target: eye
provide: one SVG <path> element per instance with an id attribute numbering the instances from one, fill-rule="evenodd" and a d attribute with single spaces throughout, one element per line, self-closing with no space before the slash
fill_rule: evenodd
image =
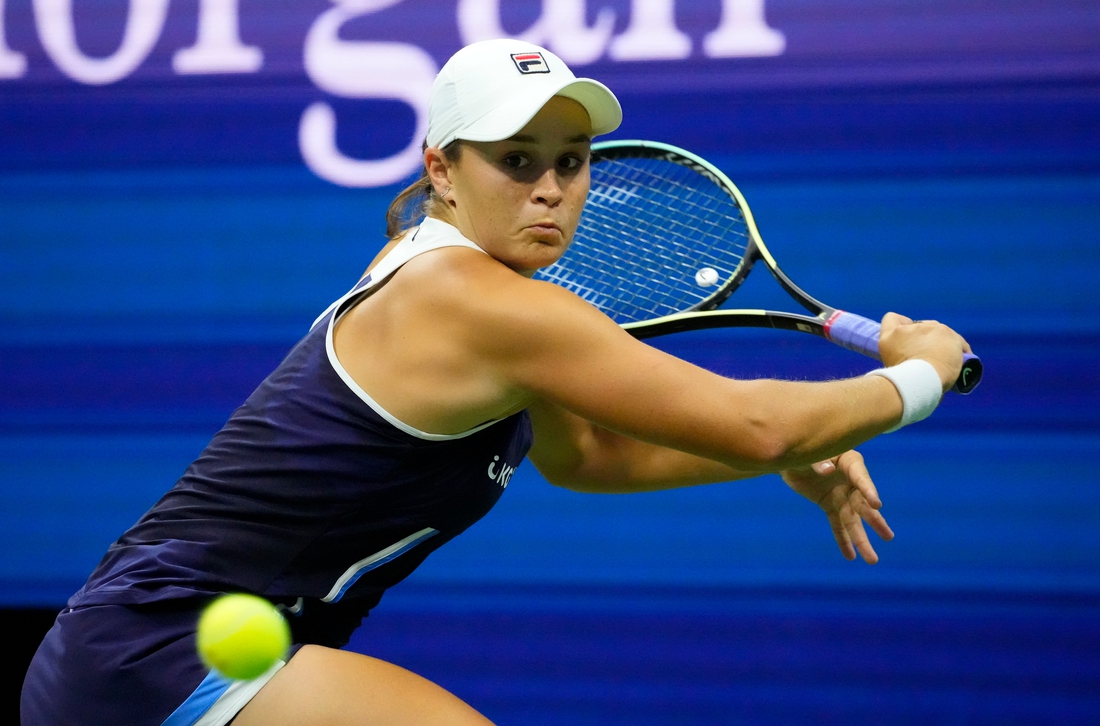
<path id="1" fill-rule="evenodd" d="M 561 158 L 558 163 L 560 167 L 568 171 L 577 171 L 583 164 L 583 159 L 574 155 L 570 155 Z"/>
<path id="2" fill-rule="evenodd" d="M 530 163 L 529 159 L 525 156 L 520 154 L 510 154 L 505 156 L 502 161 L 504 165 L 511 169 L 520 169 L 529 165 Z"/>

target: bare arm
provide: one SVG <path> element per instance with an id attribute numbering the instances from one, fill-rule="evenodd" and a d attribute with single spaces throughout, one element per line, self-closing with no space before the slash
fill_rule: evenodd
<path id="1" fill-rule="evenodd" d="M 819 383 L 726 379 L 661 352 L 632 338 L 605 316 L 563 288 L 527 279 L 479 253 L 455 248 L 412 260 L 381 291 L 350 311 L 336 331 L 336 351 L 348 371 L 392 414 L 421 430 L 442 433 L 462 432 L 484 421 L 529 407 L 535 420 L 536 440 L 532 458 L 553 482 L 591 491 L 634 491 L 728 480 L 805 466 L 837 455 L 893 426 L 901 416 L 901 400 L 891 381 L 878 377 Z M 882 351 L 903 359 L 930 350 L 955 361 L 954 376 L 961 364 L 961 338 L 942 326 L 923 324 L 889 330 L 884 321 Z"/>
<path id="2" fill-rule="evenodd" d="M 725 379 L 636 341 L 597 310 L 562 288 L 526 279 L 478 253 L 457 248 L 412 260 L 382 291 L 351 311 L 337 331 L 337 352 L 345 366 L 390 412 L 419 429 L 439 433 L 462 432 L 484 421 L 528 408 L 536 429 L 531 458 L 551 482 L 583 491 L 620 492 L 649 490 L 738 479 L 783 470 L 788 484 L 826 510 L 845 555 L 854 548 L 872 559 L 860 518 L 882 533 L 887 531 L 876 511 L 879 501 L 858 455 L 841 453 L 895 425 L 901 417 L 902 402 L 892 383 L 880 376 L 822 383 Z M 882 351 L 887 364 L 919 356 L 933 363 L 944 381 L 953 381 L 961 365 L 962 338 L 938 324 L 908 324 L 900 318 L 883 322 Z M 828 460 L 840 475 L 815 475 L 808 465 Z"/>
<path id="3" fill-rule="evenodd" d="M 523 280 L 524 295 L 511 301 L 485 306 L 497 313 L 483 328 L 494 332 L 491 347 L 483 357 L 506 381 L 528 392 L 533 400 L 550 403 L 598 427 L 587 429 L 560 415 L 543 415 L 543 424 L 568 425 L 555 435 L 560 441 L 572 438 L 581 451 L 615 450 L 623 444 L 598 429 L 724 464 L 728 469 L 721 475 L 714 468 L 702 470 L 693 459 L 678 459 L 696 472 L 670 479 L 686 484 L 691 477 L 710 479 L 734 472 L 763 473 L 805 466 L 837 455 L 892 427 L 901 417 L 901 400 L 890 381 L 876 377 L 818 383 L 765 380 L 748 381 L 725 379 L 638 342 L 604 316 L 569 293 L 547 284 Z M 575 453 L 549 452 L 550 443 L 538 456 L 558 469 Z M 961 365 L 961 338 L 944 328 L 951 340 L 939 347 L 954 345 Z M 653 456 L 654 449 L 633 449 L 638 455 Z M 498 288 L 497 293 L 510 298 L 506 285 Z M 592 464 L 586 469 L 599 471 L 604 465 Z M 607 465 L 622 471 L 622 462 Z"/>
<path id="4" fill-rule="evenodd" d="M 540 401 L 529 407 L 535 439 L 528 456 L 540 472 L 550 483 L 577 491 L 596 493 L 631 493 L 737 480 L 754 476 L 759 473 L 740 471 L 720 462 L 624 436 L 592 423 L 550 402 Z"/>

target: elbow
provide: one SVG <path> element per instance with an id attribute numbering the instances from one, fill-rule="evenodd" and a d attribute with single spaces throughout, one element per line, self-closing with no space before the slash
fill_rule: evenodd
<path id="1" fill-rule="evenodd" d="M 761 445 L 761 451 L 759 459 L 759 463 L 766 471 L 771 472 L 779 471 L 790 466 L 794 456 L 795 448 L 792 441 L 784 437 L 774 436 L 765 440 Z"/>
<path id="2" fill-rule="evenodd" d="M 796 443 L 779 426 L 757 425 L 752 432 L 741 441 L 738 453 L 738 461 L 729 463 L 734 467 L 761 473 L 770 473 L 779 471 L 790 467 L 796 454 Z"/>
<path id="3" fill-rule="evenodd" d="M 802 445 L 806 426 L 811 424 L 799 411 L 799 397 L 792 395 L 791 382 L 760 379 L 756 380 L 729 380 L 730 390 L 736 394 L 722 403 L 722 410 L 739 412 L 724 430 L 720 446 L 724 446 L 724 456 L 713 456 L 719 452 L 703 453 L 736 469 L 759 474 L 777 472 L 789 467 Z"/>

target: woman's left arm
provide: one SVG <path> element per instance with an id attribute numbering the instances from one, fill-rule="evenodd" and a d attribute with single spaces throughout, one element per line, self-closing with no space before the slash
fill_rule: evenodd
<path id="1" fill-rule="evenodd" d="M 744 472 L 712 460 L 620 435 L 590 422 L 549 402 L 541 401 L 529 407 L 535 438 L 529 457 L 543 476 L 552 484 L 577 491 L 595 493 L 632 493 L 739 480 L 759 476 L 762 472 Z M 806 468 L 779 472 L 790 488 L 816 504 L 825 512 L 840 550 L 847 559 L 854 559 L 857 552 L 870 564 L 877 563 L 878 557 L 866 534 L 864 521 L 886 542 L 893 538 L 893 533 L 880 512 L 881 501 L 861 455 L 854 450 Z"/>

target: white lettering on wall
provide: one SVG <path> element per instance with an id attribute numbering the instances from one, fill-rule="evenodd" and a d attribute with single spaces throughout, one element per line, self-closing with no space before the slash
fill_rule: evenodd
<path id="1" fill-rule="evenodd" d="M 306 36 L 303 53 L 306 72 L 318 89 L 343 98 L 396 100 L 410 105 L 417 119 L 407 147 L 382 159 L 358 159 L 342 153 L 336 142 L 337 116 L 331 105 L 322 101 L 311 104 L 301 115 L 298 131 L 299 148 L 306 165 L 321 178 L 344 186 L 369 187 L 395 183 L 422 166 L 421 143 L 426 132 L 428 99 L 438 67 L 433 57 L 417 45 L 396 42 L 342 40 L 338 33 L 348 21 L 396 5 L 402 0 L 332 0 L 333 5 L 316 18 Z M 519 34 L 508 34 L 501 24 L 501 0 L 456 0 L 457 22 L 462 44 L 510 36 L 548 47 L 573 66 L 594 62 L 605 56 L 617 61 L 672 60 L 689 57 L 693 51 L 693 39 L 676 27 L 676 0 L 631 0 L 629 24 L 620 35 L 613 37 L 617 13 L 608 7 L 599 8 L 591 25 L 588 21 L 589 0 L 541 0 L 539 17 Z M 47 55 L 65 75 L 78 82 L 99 86 L 126 78 L 146 60 L 163 32 L 170 0 L 129 0 L 121 42 L 108 57 L 89 57 L 78 46 L 71 0 L 31 0 L 37 31 Z M 264 64 L 264 53 L 259 47 L 242 43 L 238 0 L 199 0 L 198 24 L 195 43 L 174 53 L 172 64 L 177 74 L 256 73 Z M 711 58 L 780 55 L 786 50 L 784 34 L 768 26 L 764 16 L 765 0 L 723 0 L 720 26 L 705 36 L 701 50 Z M 0 78 L 20 78 L 28 72 L 27 55 L 8 46 L 5 19 L 5 0 L 0 0 Z"/>
<path id="2" fill-rule="evenodd" d="M 500 18 L 500 0 L 458 0 L 457 21 L 463 45 L 494 38 L 511 37 L 547 47 L 562 58 L 566 63 L 580 65 L 593 62 L 602 57 L 609 43 L 615 22 L 615 12 L 608 8 L 602 8 L 598 13 L 594 24 L 590 27 L 586 25 L 586 0 L 543 0 L 540 18 L 519 34 L 510 34 L 503 28 Z M 634 0 L 643 4 L 646 0 Z"/>
<path id="3" fill-rule="evenodd" d="M 614 39 L 609 47 L 609 56 L 616 60 L 639 60 L 680 59 L 689 57 L 692 50 L 691 38 L 676 28 L 674 18 L 675 0 L 632 0 L 630 22 L 624 33 Z"/>
<path id="4" fill-rule="evenodd" d="M 173 57 L 173 68 L 177 74 L 251 73 L 260 70 L 264 55 L 259 47 L 243 45 L 239 36 L 238 0 L 200 0 L 197 41 L 194 46 L 178 50 Z"/>
<path id="5" fill-rule="evenodd" d="M 109 84 L 127 76 L 145 60 L 161 34 L 168 7 L 168 0 L 130 0 L 126 24 L 122 41 L 115 53 L 105 58 L 92 58 L 83 54 L 76 42 L 71 0 L 33 0 L 35 20 L 44 49 L 61 71 L 74 80 L 91 85 Z"/>
<path id="6" fill-rule="evenodd" d="M 370 41 L 346 41 L 339 38 L 339 29 L 349 20 L 395 4 L 401 0 L 333 0 L 338 4 L 317 18 L 306 37 L 304 52 L 305 68 L 311 80 L 323 91 L 346 98 L 399 100 L 411 106 L 416 114 L 416 127 L 406 148 L 392 156 L 377 160 L 360 160 L 342 154 L 336 144 L 336 114 L 326 102 L 316 102 L 305 109 L 299 125 L 299 145 L 304 160 L 312 171 L 326 180 L 346 186 L 361 187 L 381 186 L 399 181 L 422 166 L 421 144 L 427 132 L 427 107 L 433 82 L 439 68 L 428 53 L 416 46 L 402 43 Z"/>
<path id="7" fill-rule="evenodd" d="M 14 51 L 7 45 L 6 38 L 4 16 L 4 0 L 0 0 L 0 78 L 18 78 L 25 74 L 27 65 L 25 55 Z"/>
<path id="8" fill-rule="evenodd" d="M 494 38 L 511 37 L 546 46 L 568 63 L 580 65 L 597 61 L 606 52 L 613 60 L 669 60 L 690 57 L 692 50 L 692 40 L 675 26 L 675 0 L 632 0 L 630 23 L 620 36 L 610 38 L 616 15 L 608 8 L 601 8 L 592 27 L 586 25 L 586 0 L 543 0 L 541 14 L 536 22 L 522 32 L 511 34 L 503 28 L 500 18 L 500 0 L 459 0 L 457 10 L 458 25 L 463 44 Z M 704 53 L 713 58 L 781 55 L 785 48 L 785 39 L 782 33 L 768 26 L 764 17 L 764 0 L 723 0 L 720 26 L 704 38 Z"/>
<path id="9" fill-rule="evenodd" d="M 705 37 L 703 45 L 706 55 L 715 58 L 781 55 L 785 49 L 786 41 L 782 33 L 768 26 L 764 17 L 764 0 L 723 0 L 720 26 Z"/>

